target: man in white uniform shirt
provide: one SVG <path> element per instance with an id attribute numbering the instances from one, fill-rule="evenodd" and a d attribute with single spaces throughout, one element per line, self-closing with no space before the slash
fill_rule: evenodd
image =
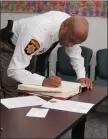
<path id="1" fill-rule="evenodd" d="M 59 41 L 58 45 L 60 45 L 65 48 L 66 52 L 70 59 L 70 61 L 76 73 L 78 81 L 82 83 L 87 85 L 87 88 L 92 88 L 92 82 L 86 76 L 83 57 L 81 55 L 81 49 L 79 45 L 86 40 L 86 39 L 88 35 L 88 24 L 87 20 L 83 17 L 77 16 L 71 16 L 65 13 L 57 11 L 51 11 L 40 15 L 18 20 L 19 21 L 14 21 L 12 29 L 13 34 L 10 40 L 12 41 L 10 41 L 15 48 L 12 55 L 7 68 L 7 74 L 9 79 L 11 78 L 19 83 L 29 84 L 33 84 L 47 86 L 57 87 L 61 85 L 61 78 L 54 76 L 47 78 L 43 76 L 36 73 L 31 73 L 30 71 L 26 70 L 26 67 L 29 66 L 31 60 L 34 55 L 40 55 L 48 51 L 51 46 L 56 42 Z M 2 40 L 2 48 L 4 44 Z M 12 86 L 11 83 L 10 86 Z"/>

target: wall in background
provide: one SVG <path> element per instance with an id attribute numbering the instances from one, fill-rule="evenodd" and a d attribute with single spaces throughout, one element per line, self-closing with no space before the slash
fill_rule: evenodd
<path id="1" fill-rule="evenodd" d="M 106 18 L 94 17 L 86 17 L 89 23 L 89 34 L 88 38 L 82 45 L 86 46 L 87 47 L 92 49 L 93 51 L 93 56 L 91 62 L 91 77 L 93 80 L 94 76 L 94 72 L 96 61 L 95 57 L 97 50 L 105 48 L 107 48 L 107 20 Z M 18 19 L 27 17 L 35 15 L 36 14 L 24 14 L 8 13 L 2 13 L 1 16 L 1 28 L 5 27 L 7 23 L 8 18 L 9 19 L 18 20 Z M 55 70 L 56 56 L 57 48 L 55 48 L 51 54 L 50 59 L 50 69 L 53 69 L 54 72 Z"/>
<path id="2" fill-rule="evenodd" d="M 67 0 L 57 1 L 59 0 L 52 1 L 48 1 L 42 0 L 44 1 L 2 1 L 1 4 L 1 12 L 6 13 L 4 12 L 15 13 L 42 13 L 47 12 L 52 10 L 56 10 L 65 12 L 69 14 L 80 15 L 92 17 L 94 16 L 99 17 L 107 17 L 107 2 L 105 1 L 77 1 Z"/>

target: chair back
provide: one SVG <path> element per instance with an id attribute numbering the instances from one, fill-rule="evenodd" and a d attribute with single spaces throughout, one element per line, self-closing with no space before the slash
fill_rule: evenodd
<path id="1" fill-rule="evenodd" d="M 76 76 L 76 72 L 75 71 L 70 63 L 70 60 L 68 55 L 66 54 L 65 49 L 64 47 L 59 47 L 57 53 L 57 58 L 56 73 L 60 72 L 58 73 L 60 73 L 71 76 Z M 87 48 L 83 46 L 81 46 L 82 52 L 83 53 L 81 53 L 84 58 L 84 64 L 86 71 L 87 72 L 88 72 L 88 68 L 92 57 L 93 51 L 89 48 Z"/>
<path id="2" fill-rule="evenodd" d="M 102 50 L 98 50 L 96 54 L 96 59 L 97 65 L 96 66 L 97 70 L 95 71 L 98 73 L 96 73 L 98 77 L 102 78 L 103 79 L 108 79 L 108 49 L 100 49 Z"/>

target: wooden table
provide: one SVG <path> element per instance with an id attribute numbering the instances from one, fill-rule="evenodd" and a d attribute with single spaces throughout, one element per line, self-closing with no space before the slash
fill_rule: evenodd
<path id="1" fill-rule="evenodd" d="M 65 134 L 65 133 L 71 129 L 73 130 L 72 138 L 76 136 L 79 132 L 78 130 L 82 128 L 83 126 L 82 133 L 80 134 L 84 135 L 84 127 L 86 116 L 86 114 L 83 114 L 71 112 L 56 110 L 49 110 L 48 114 L 47 114 L 46 118 L 38 118 L 26 117 L 26 115 L 30 109 L 34 107 L 26 107 L 22 108 L 8 109 L 4 106 L 1 103 L 1 128 L 3 128 L 3 130 L 1 132 L 1 138 L 27 138 L 37 138 L 35 139 L 44 138 L 58 138 Z M 94 87 L 91 91 L 87 91 L 83 93 L 73 97 L 71 100 L 75 100 L 76 101 L 93 103 L 95 104 L 93 108 L 94 108 L 103 100 L 107 97 L 107 88 L 98 87 Z"/>

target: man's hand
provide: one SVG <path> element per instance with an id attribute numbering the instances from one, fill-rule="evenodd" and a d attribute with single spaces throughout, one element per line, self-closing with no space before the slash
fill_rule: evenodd
<path id="1" fill-rule="evenodd" d="M 48 78 L 45 78 L 43 82 L 43 86 L 50 87 L 59 87 L 61 84 L 61 78 L 60 78 L 56 76 L 52 76 Z"/>
<path id="2" fill-rule="evenodd" d="M 91 80 L 88 78 L 81 78 L 78 80 L 82 85 L 86 85 L 87 89 L 92 89 L 93 85 Z"/>

